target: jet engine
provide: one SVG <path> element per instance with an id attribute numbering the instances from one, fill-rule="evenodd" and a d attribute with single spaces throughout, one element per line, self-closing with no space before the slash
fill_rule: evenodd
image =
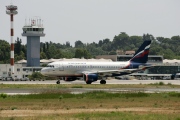
<path id="1" fill-rule="evenodd" d="M 86 74 L 83 76 L 84 82 L 85 80 L 87 84 L 91 84 L 93 82 L 98 80 L 98 74 Z"/>

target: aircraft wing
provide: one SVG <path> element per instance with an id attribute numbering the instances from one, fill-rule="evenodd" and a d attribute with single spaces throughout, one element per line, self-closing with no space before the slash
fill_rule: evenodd
<path id="1" fill-rule="evenodd" d="M 115 74 L 121 73 L 125 73 L 123 72 L 127 73 L 131 73 L 136 72 L 141 70 L 135 69 L 122 69 L 120 70 L 107 70 L 93 71 L 84 71 L 81 73 L 85 74 L 89 74 L 98 73 L 96 74 L 100 73 L 98 74 L 104 73 L 108 73 L 106 74 L 111 73 L 117 73 Z"/>
<path id="2" fill-rule="evenodd" d="M 92 71 L 84 71 L 81 73 L 86 74 L 101 74 L 99 75 L 103 74 L 101 75 L 106 74 L 118 74 L 125 73 L 129 74 L 140 71 L 147 69 L 153 66 L 144 66 L 142 67 L 141 67 L 137 69 L 126 69 L 112 70 L 106 70 Z"/>

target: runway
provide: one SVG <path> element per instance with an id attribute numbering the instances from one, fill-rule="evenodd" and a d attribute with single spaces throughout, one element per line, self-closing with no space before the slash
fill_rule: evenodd
<path id="1" fill-rule="evenodd" d="M 151 93 L 168 92 L 180 92 L 180 88 L 166 88 L 162 87 L 160 88 L 157 87 L 153 88 L 112 88 L 108 89 L 92 88 L 48 88 L 46 89 L 42 88 L 37 88 L 33 89 L 29 88 L 12 88 L 14 89 L 6 88 L 0 89 L 0 93 L 5 93 L 9 95 L 24 94 L 35 94 L 45 92 L 52 92 L 50 91 L 57 92 L 61 92 L 63 91 L 75 94 L 78 94 L 86 92 L 99 91 L 103 91 L 115 93 L 122 92 L 142 92 Z M 152 84 L 162 82 L 165 84 L 169 84 L 180 85 L 180 80 L 107 80 L 107 84 Z M 0 84 L 56 84 L 56 80 L 48 80 L 46 81 L 0 81 Z M 87 84 L 83 81 L 76 80 L 78 81 L 69 82 L 61 81 L 61 84 Z M 93 83 L 91 84 L 99 84 L 100 81 L 99 80 Z"/>
<path id="2" fill-rule="evenodd" d="M 165 84 L 169 84 L 168 83 L 175 85 L 180 85 L 180 80 L 120 80 L 112 79 L 110 80 L 106 80 L 106 84 L 153 84 L 157 83 L 162 82 Z M 56 81 L 58 80 L 47 80 L 43 81 L 0 81 L 0 84 L 56 84 Z M 61 80 L 61 84 L 86 84 L 85 81 L 79 80 L 68 82 Z M 100 84 L 100 80 L 97 81 L 92 83 L 93 84 Z"/>

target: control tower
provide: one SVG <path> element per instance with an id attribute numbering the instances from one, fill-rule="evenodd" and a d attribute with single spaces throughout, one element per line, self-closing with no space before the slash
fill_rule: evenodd
<path id="1" fill-rule="evenodd" d="M 25 21 L 25 26 L 22 28 L 23 30 L 22 36 L 26 36 L 27 38 L 27 66 L 33 66 L 31 67 L 36 66 L 36 67 L 40 66 L 40 37 L 44 37 L 45 36 L 44 32 L 44 28 L 42 22 L 41 24 L 41 19 L 31 19 L 27 25 Z"/>

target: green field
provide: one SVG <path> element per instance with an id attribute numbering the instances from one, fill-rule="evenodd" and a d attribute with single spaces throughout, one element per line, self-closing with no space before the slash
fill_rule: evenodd
<path id="1" fill-rule="evenodd" d="M 165 84 L 162 82 L 158 82 L 160 83 L 148 84 L 105 84 L 107 85 L 101 84 L 89 84 L 91 85 L 85 84 L 59 84 L 61 85 L 55 84 L 0 84 L 0 87 L 1 89 L 6 88 L 21 88 L 19 89 L 24 88 L 104 88 L 102 89 L 111 88 L 161 88 L 159 87 L 168 88 L 180 88 L 180 85 L 172 85 L 171 83 Z"/>
<path id="2" fill-rule="evenodd" d="M 109 93 L 101 91 L 90 92 L 81 94 L 71 94 L 67 92 L 62 91 L 54 92 L 47 92 L 47 91 L 40 94 L 20 95 L 14 95 L 9 96 L 5 94 L 0 94 L 0 120 L 60 120 L 75 120 L 73 119 L 80 120 L 117 120 L 121 119 L 130 120 L 174 120 L 180 120 L 180 93 L 171 92 L 169 93 L 144 93 L 140 92 L 124 93 Z M 67 87 L 65 84 L 63 87 Z"/>

